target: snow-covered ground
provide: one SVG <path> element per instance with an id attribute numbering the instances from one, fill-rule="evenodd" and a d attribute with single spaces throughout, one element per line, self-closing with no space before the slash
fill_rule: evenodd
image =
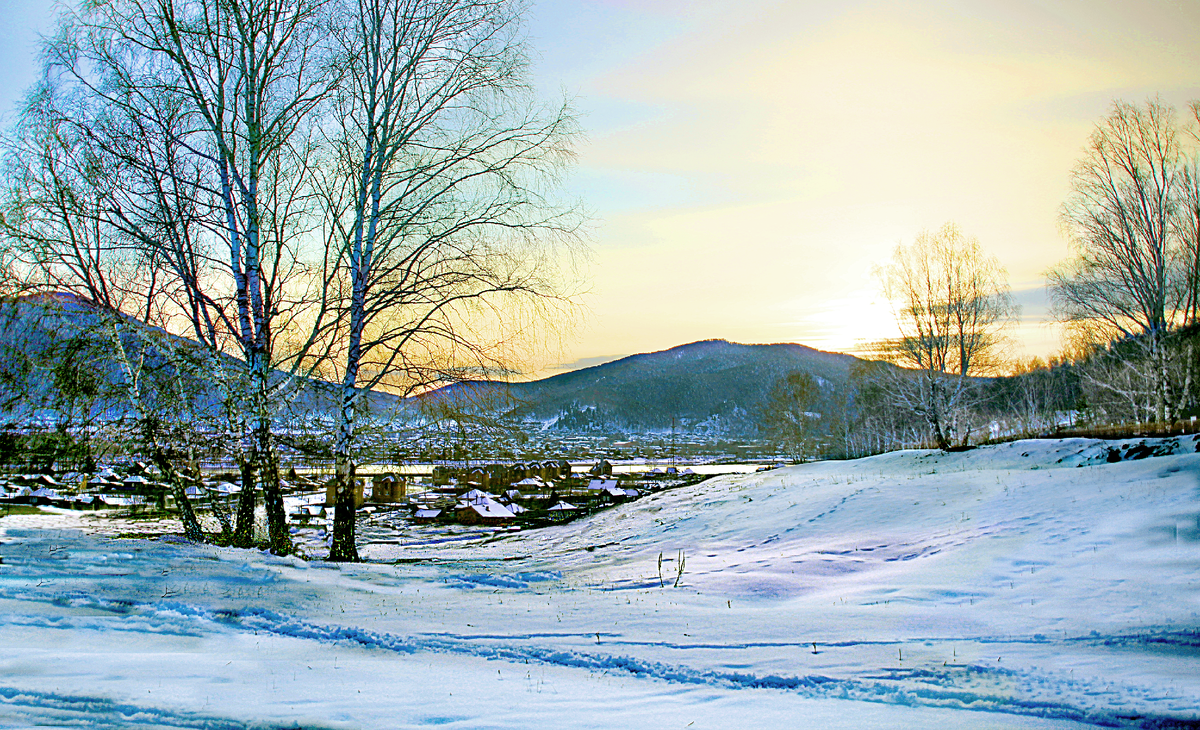
<path id="1" fill-rule="evenodd" d="M 363 525 L 365 564 L 336 565 L 160 539 L 124 539 L 56 527 L 82 524 L 73 517 L 17 516 L 0 519 L 0 727 L 396 727 L 509 728 L 552 727 L 743 728 L 977 727 L 981 728 L 1200 727 L 1200 454 L 1195 436 L 1176 439 L 1024 441 L 955 454 L 909 451 L 850 462 L 826 462 L 721 478 L 651 496 L 564 526 L 499 536 Z"/>

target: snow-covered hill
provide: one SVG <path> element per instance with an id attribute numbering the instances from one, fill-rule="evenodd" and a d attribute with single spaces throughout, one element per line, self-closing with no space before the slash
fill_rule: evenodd
<path id="1" fill-rule="evenodd" d="M 370 565 L 338 566 L 165 541 L 122 541 L 35 529 L 30 518 L 5 518 L 0 581 L 0 727 L 51 720 L 108 726 L 129 715 L 161 727 L 221 727 L 250 722 L 348 727 L 929 727 L 1200 726 L 1200 454 L 1196 437 L 1132 441 L 1025 441 L 961 453 L 903 452 L 850 462 L 828 462 L 718 479 L 646 498 L 566 526 L 483 540 L 441 532 L 409 531 L 392 543 L 368 524 Z"/>

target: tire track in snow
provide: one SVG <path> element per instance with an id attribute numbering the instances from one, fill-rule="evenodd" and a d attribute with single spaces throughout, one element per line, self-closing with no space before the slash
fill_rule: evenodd
<path id="1" fill-rule="evenodd" d="M 151 728 L 177 728 L 181 730 L 299 730 L 300 725 L 293 723 L 284 725 L 247 721 L 116 701 L 102 697 L 34 691 L 0 686 L 0 710 L 39 727 L 56 726 L 114 728 L 144 727 Z M 323 727 L 306 720 L 303 727 L 318 730 Z M 0 724 L 8 719 L 0 716 Z"/>
<path id="2" fill-rule="evenodd" d="M 256 631 L 283 637 L 409 655 L 425 652 L 467 656 L 519 664 L 535 663 L 602 673 L 615 673 L 693 686 L 706 685 L 728 689 L 765 689 L 794 692 L 813 699 L 832 699 L 1019 715 L 1121 728 L 1200 728 L 1200 718 L 1083 707 L 1063 701 L 1018 698 L 956 685 L 961 679 L 1020 679 L 1019 671 L 974 665 L 959 665 L 944 673 L 923 669 L 882 668 L 875 674 L 853 678 L 816 675 L 781 675 L 698 668 L 624 655 L 543 646 L 484 643 L 525 638 L 520 636 L 397 635 L 350 626 L 319 624 L 263 608 L 212 609 L 185 603 L 109 601 L 84 594 L 24 595 L 21 599 L 43 602 L 166 623 L 163 631 L 194 632 L 206 624 L 214 630 Z M 31 707 L 44 700 L 46 709 L 57 711 L 59 703 L 68 709 L 90 699 L 46 695 L 43 700 L 23 691 L 11 691 L 30 698 Z M 244 725 L 222 725 L 223 719 L 181 715 L 175 727 L 220 729 Z M 1189 632 L 1178 634 L 1141 635 L 1137 640 L 1192 645 L 1196 638 Z M 49 628 L 68 627 L 73 617 L 58 617 L 35 622 Z M 982 638 L 952 640 L 985 643 L 1021 643 L 1017 639 Z M 1095 636 L 1067 640 L 1094 643 L 1133 638 Z M 844 647 L 892 642 L 829 642 L 822 645 Z M 663 645 L 681 649 L 704 648 L 710 645 Z M 1090 690 L 1084 682 L 1071 689 L 1086 695 Z M 138 724 L 150 725 L 172 721 L 166 714 L 161 719 Z M 1034 637 L 1031 643 L 1056 643 Z M 712 648 L 738 649 L 731 645 L 718 645 Z M 0 701 L 6 702 L 4 690 L 0 688 Z M 95 617 L 79 617 L 89 624 Z"/>

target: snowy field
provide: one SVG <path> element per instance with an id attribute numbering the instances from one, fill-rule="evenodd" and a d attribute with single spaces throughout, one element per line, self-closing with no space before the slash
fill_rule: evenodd
<path id="1" fill-rule="evenodd" d="M 364 524 L 364 565 L 337 565 L 185 543 L 176 538 L 130 539 L 95 533 L 98 522 L 69 515 L 0 518 L 0 727 L 641 728 L 959 728 L 1200 727 L 1200 446 L 1194 436 L 1175 439 L 1026 441 L 952 454 L 910 451 L 850 462 L 829 462 L 723 477 L 645 498 L 568 525 L 495 537 L 412 529 L 395 538 Z"/>

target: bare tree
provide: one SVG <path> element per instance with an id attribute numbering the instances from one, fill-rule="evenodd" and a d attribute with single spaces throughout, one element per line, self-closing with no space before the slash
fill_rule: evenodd
<path id="1" fill-rule="evenodd" d="M 823 396 L 818 380 L 809 373 L 798 371 L 787 374 L 774 383 L 767 395 L 760 419 L 761 426 L 769 438 L 785 447 L 802 464 L 806 457 L 815 454 L 815 440 L 820 422 L 825 414 L 816 411 Z"/>
<path id="2" fill-rule="evenodd" d="M 156 292 L 158 273 L 154 259 L 140 255 L 111 224 L 113 189 L 105 158 L 71 125 L 65 125 L 51 110 L 50 89 L 44 88 L 23 116 L 23 135 L 8 142 L 5 165 L 15 183 L 2 200 L 3 220 L 0 229 L 16 262 L 13 272 L 21 286 L 68 295 L 85 304 L 89 332 L 78 340 L 94 352 L 102 348 L 108 361 L 117 364 L 120 399 L 135 419 L 142 443 L 172 489 L 189 539 L 200 541 L 204 536 L 160 434 L 161 410 L 148 398 L 143 378 L 152 329 L 146 326 L 162 312 Z M 158 342 L 157 353 L 175 362 L 174 343 L 168 337 Z M 181 396 L 174 403 L 177 409 L 184 410 Z"/>
<path id="3" fill-rule="evenodd" d="M 311 174 L 316 153 L 313 130 L 320 124 L 315 112 L 337 78 L 328 62 L 326 0 L 221 0 L 122 0 L 86 5 L 64 25 L 64 33 L 50 48 L 52 64 L 89 95 L 124 113 L 133 128 L 169 132 L 158 159 L 128 147 L 129 161 L 142 177 L 135 199 L 152 202 L 158 211 L 182 208 L 162 201 L 198 200 L 206 230 L 225 251 L 213 256 L 180 228 L 146 226 L 136 203 L 125 209 L 127 232 L 140 244 L 148 245 L 173 273 L 173 295 L 197 336 L 215 351 L 231 345 L 245 365 L 249 428 L 244 444 L 243 487 L 236 542 L 248 545 L 256 477 L 265 491 L 272 549 L 282 553 L 290 550 L 271 432 L 272 404 L 280 385 L 275 334 L 311 300 L 304 290 L 288 292 L 307 276 L 301 249 L 313 219 Z"/>
<path id="4" fill-rule="evenodd" d="M 1017 312 L 1006 281 L 1007 275 L 995 257 L 985 254 L 976 238 L 964 236 L 955 224 L 948 223 L 935 233 L 923 231 L 912 244 L 896 246 L 891 264 L 880 271 L 886 293 L 895 306 L 901 337 L 876 344 L 878 354 L 914 373 L 893 372 L 892 398 L 925 420 L 938 447 L 947 449 L 956 434 L 966 443 L 972 426 L 965 417 L 975 393 L 969 376 L 989 373 L 998 365 L 1002 331 Z"/>
<path id="5" fill-rule="evenodd" d="M 1200 100 L 1190 105 L 1192 118 L 1187 135 L 1191 144 L 1189 149 L 1184 149 L 1182 154 L 1177 205 L 1172 222 L 1180 247 L 1177 256 L 1179 287 L 1178 299 L 1181 303 L 1182 325 L 1187 326 L 1200 323 Z"/>
<path id="6" fill-rule="evenodd" d="M 1177 216 L 1190 184 L 1183 160 L 1174 109 L 1153 100 L 1141 106 L 1117 101 L 1109 115 L 1095 129 L 1071 179 L 1072 191 L 1060 212 L 1064 227 L 1075 248 L 1076 256 L 1047 273 L 1058 314 L 1063 321 L 1092 328 L 1107 340 L 1116 337 L 1138 342 L 1152 366 L 1148 368 L 1154 394 L 1153 415 L 1158 421 L 1172 419 L 1175 406 L 1163 338 L 1191 312 L 1187 281 L 1181 287 L 1181 272 L 1187 269 L 1187 248 L 1179 240 L 1188 223 Z"/>
<path id="7" fill-rule="evenodd" d="M 344 67 L 336 98 L 336 166 L 325 190 L 330 226 L 324 276 L 326 301 L 318 326 L 321 356 L 334 355 L 341 382 L 341 408 L 335 452 L 338 484 L 331 560 L 356 560 L 353 494 L 358 406 L 362 389 L 382 385 L 402 395 L 506 365 L 499 351 L 518 316 L 562 297 L 554 243 L 573 241 L 580 216 L 550 199 L 560 168 L 570 160 L 575 121 L 566 106 L 539 107 L 527 85 L 527 49 L 520 33 L 522 6 L 510 0 L 347 0 L 338 29 Z"/>

